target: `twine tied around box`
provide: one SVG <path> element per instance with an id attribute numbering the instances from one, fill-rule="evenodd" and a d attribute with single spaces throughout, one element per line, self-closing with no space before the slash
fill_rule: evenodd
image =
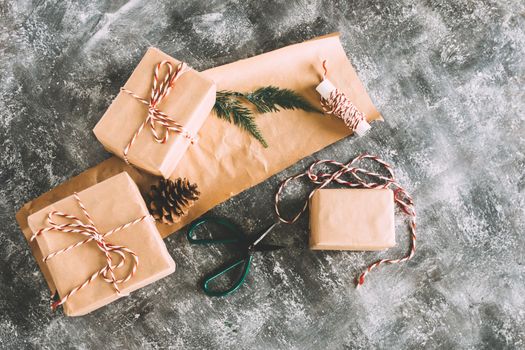
<path id="1" fill-rule="evenodd" d="M 84 240 L 49 254 L 43 258 L 44 263 L 53 258 L 92 241 L 96 242 L 97 246 L 105 255 L 107 261 L 106 265 L 86 279 L 86 281 L 70 290 L 67 294 L 60 299 L 51 302 L 51 306 L 52 310 L 56 310 L 56 308 L 63 304 L 73 295 L 87 286 L 99 276 L 108 283 L 112 284 L 118 295 L 122 294 L 118 285 L 129 281 L 135 274 L 139 265 L 139 257 L 135 252 L 123 246 L 112 244 L 105 239 L 112 234 L 126 229 L 131 226 L 143 221 L 151 218 L 151 215 L 145 215 L 123 225 L 117 227 L 103 234 L 98 230 L 77 193 L 75 192 L 74 197 L 87 220 L 87 224 L 76 216 L 57 211 L 53 211 L 48 214 L 47 219 L 48 226 L 39 230 L 31 236 L 30 241 L 34 241 L 36 237 L 46 232 L 52 231 L 56 231 L 68 233 L 76 233 L 89 237 Z M 115 271 L 123 267 L 126 261 L 126 256 L 132 257 L 132 265 L 131 269 L 125 277 L 117 279 L 115 275 Z M 55 221 L 54 217 L 60 217 L 67 220 L 68 222 L 60 224 Z M 114 257 L 110 254 L 116 254 L 119 259 L 119 263 L 114 263 Z M 52 300 L 56 294 L 53 292 Z"/>
<path id="2" fill-rule="evenodd" d="M 282 181 L 275 196 L 275 211 L 280 221 L 289 224 L 295 223 L 306 210 L 310 199 L 316 191 L 327 186 L 332 182 L 352 188 L 383 189 L 392 188 L 394 195 L 394 201 L 409 218 L 410 240 L 411 238 L 410 250 L 404 257 L 397 259 L 382 259 L 370 264 L 366 270 L 357 278 L 357 288 L 364 283 L 366 275 L 372 270 L 383 264 L 395 264 L 405 262 L 409 260 L 414 256 L 416 249 L 416 213 L 413 200 L 407 191 L 399 184 L 394 175 L 392 167 L 386 162 L 376 156 L 366 154 L 362 154 L 345 164 L 332 160 L 319 160 L 311 164 L 306 171 L 294 175 Z M 289 219 L 283 217 L 279 208 L 282 193 L 287 184 L 291 181 L 305 176 L 317 187 L 310 192 L 302 208 L 296 215 Z M 365 159 L 371 160 L 377 163 L 388 172 L 387 176 L 355 166 L 354 164 Z M 330 165 L 340 168 L 333 172 L 327 172 L 317 171 L 316 167 L 324 165 Z M 350 179 L 341 178 L 345 175 L 351 175 Z M 367 181 L 364 177 L 371 179 Z"/>
<path id="3" fill-rule="evenodd" d="M 157 64 L 154 69 L 153 80 L 150 98 L 146 99 L 137 95 L 132 91 L 122 87 L 121 91 L 125 92 L 148 107 L 148 113 L 145 120 L 136 131 L 123 151 L 124 160 L 129 164 L 128 155 L 130 149 L 133 144 L 146 125 L 149 125 L 152 134 L 156 142 L 164 144 L 168 141 L 170 131 L 176 133 L 190 140 L 192 145 L 197 139 L 197 136 L 189 132 L 184 126 L 177 122 L 173 118 L 161 111 L 158 107 L 164 98 L 168 96 L 175 82 L 185 73 L 191 69 L 183 62 L 179 63 L 176 67 L 168 60 L 164 60 Z M 164 67 L 167 71 L 163 78 L 159 78 L 160 72 Z M 161 127 L 163 131 L 158 132 L 157 126 Z"/>

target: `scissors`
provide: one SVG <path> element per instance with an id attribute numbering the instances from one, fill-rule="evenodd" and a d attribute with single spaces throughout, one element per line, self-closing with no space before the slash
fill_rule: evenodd
<path id="1" fill-rule="evenodd" d="M 236 291 L 244 282 L 250 270 L 254 252 L 261 252 L 278 250 L 283 248 L 282 246 L 267 244 L 261 242 L 275 227 L 278 222 L 274 223 L 265 230 L 251 237 L 242 232 L 234 223 L 226 219 L 214 217 L 202 218 L 193 222 L 188 230 L 187 237 L 191 244 L 201 244 L 205 245 L 212 244 L 234 244 L 243 255 L 242 257 L 230 263 L 225 265 L 217 271 L 206 276 L 202 284 L 202 288 L 205 293 L 210 296 L 226 296 Z M 195 239 L 194 232 L 198 227 L 207 223 L 214 223 L 225 228 L 230 236 L 222 239 Z M 232 286 L 226 289 L 212 289 L 209 285 L 212 281 L 230 271 L 240 265 L 244 265 L 242 271 L 239 277 Z"/>

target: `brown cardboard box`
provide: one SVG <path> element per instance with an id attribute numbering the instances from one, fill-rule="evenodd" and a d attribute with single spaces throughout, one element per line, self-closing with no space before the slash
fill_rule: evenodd
<path id="1" fill-rule="evenodd" d="M 175 269 L 175 263 L 169 254 L 152 218 L 150 218 L 107 236 L 106 241 L 110 243 L 123 246 L 135 252 L 139 258 L 138 268 L 134 276 L 128 281 L 119 285 L 122 295 L 117 294 L 112 284 L 105 281 L 99 276 L 86 287 L 74 294 L 63 304 L 65 313 L 70 316 L 80 316 L 99 308 L 135 290 L 173 273 Z M 33 250 L 46 279 L 52 279 L 48 283 L 55 286 L 61 298 L 74 288 L 80 285 L 94 273 L 106 265 L 106 257 L 93 240 L 43 262 L 41 258 L 88 237 L 78 233 L 68 233 L 53 230 L 38 235 Z M 98 230 L 102 234 L 122 225 L 149 214 L 137 186 L 125 171 L 82 191 L 78 195 Z M 69 196 L 42 209 L 28 217 L 28 225 L 33 233 L 48 226 L 47 215 L 54 210 L 76 216 L 85 223 L 89 223 L 74 196 Z M 116 278 L 122 278 L 128 274 L 132 266 L 132 259 L 127 258 L 124 266 L 116 271 Z M 31 238 L 31 232 L 24 232 L 27 239 Z M 56 219 L 61 224 L 68 221 L 64 219 Z"/>
<path id="2" fill-rule="evenodd" d="M 393 192 L 389 189 L 319 189 L 312 197 L 310 201 L 310 248 L 314 250 L 381 250 L 395 246 L 394 203 Z"/>
<path id="3" fill-rule="evenodd" d="M 214 82 L 195 70 L 190 69 L 176 80 L 168 95 L 159 104 L 158 109 L 183 126 L 192 134 L 196 135 L 209 114 L 215 102 L 216 87 Z M 129 143 L 135 133 L 148 116 L 148 106 L 138 100 L 126 92 L 121 91 L 93 130 L 97 138 L 107 150 L 124 159 L 124 150 Z M 155 175 L 160 175 L 167 178 L 171 175 L 187 149 L 190 145 L 190 139 L 171 131 L 167 142 L 163 144 L 156 142 L 148 124 L 139 134 L 137 138 L 129 150 L 127 157 L 130 163 Z M 150 47 L 126 83 L 124 88 L 143 98 L 149 100 L 152 86 L 155 66 L 166 59 L 176 67 L 180 62 L 154 48 Z M 167 70 L 161 70 L 159 75 L 161 81 Z M 158 126 L 159 131 L 163 128 Z"/>

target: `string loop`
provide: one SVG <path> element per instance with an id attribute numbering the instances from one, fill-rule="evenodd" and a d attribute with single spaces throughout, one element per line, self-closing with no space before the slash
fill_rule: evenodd
<path id="1" fill-rule="evenodd" d="M 284 223 L 291 224 L 295 223 L 307 209 L 309 201 L 316 191 L 325 187 L 334 182 L 340 185 L 351 188 L 383 189 L 392 188 L 394 195 L 394 201 L 399 207 L 409 218 L 410 241 L 411 241 L 409 252 L 404 257 L 397 259 L 381 259 L 371 264 L 364 272 L 360 274 L 357 280 L 357 287 L 363 284 L 366 276 L 369 272 L 383 264 L 396 264 L 410 260 L 415 255 L 416 245 L 416 213 L 414 203 L 412 198 L 406 190 L 399 184 L 394 175 L 392 167 L 386 162 L 376 156 L 366 154 L 362 154 L 345 164 L 332 160 L 319 160 L 311 164 L 306 171 L 291 176 L 282 181 L 275 195 L 275 211 L 279 220 Z M 298 213 L 290 218 L 284 218 L 280 210 L 279 206 L 284 188 L 292 181 L 303 177 L 307 177 L 316 186 L 309 194 L 302 207 Z M 376 163 L 386 171 L 387 175 L 361 168 L 355 165 L 355 164 L 363 160 L 370 160 Z M 324 172 L 319 168 L 324 165 L 336 166 L 337 170 L 331 172 Z M 348 175 L 345 179 L 342 177 Z"/>

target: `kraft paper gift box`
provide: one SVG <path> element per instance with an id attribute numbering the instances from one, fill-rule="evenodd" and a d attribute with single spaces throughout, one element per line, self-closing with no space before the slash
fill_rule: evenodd
<path id="1" fill-rule="evenodd" d="M 310 200 L 310 248 L 314 250 L 381 250 L 395 246 L 394 201 L 393 191 L 389 189 L 319 189 Z"/>
<path id="2" fill-rule="evenodd" d="M 101 275 L 97 276 L 86 286 L 70 296 L 63 305 L 65 314 L 72 316 L 83 315 L 103 306 L 135 290 L 175 272 L 175 263 L 169 254 L 152 218 L 149 214 L 143 199 L 136 185 L 125 171 L 78 193 L 78 197 L 101 235 L 122 225 L 132 223 L 128 227 L 104 237 L 106 243 L 124 247 L 137 255 L 139 263 L 135 272 L 129 280 L 118 285 L 121 295 L 117 293 L 112 283 L 105 281 Z M 92 240 L 55 256 L 44 262 L 39 262 L 45 277 L 51 279 L 58 292 L 58 296 L 62 298 L 89 279 L 92 275 L 107 265 L 106 255 L 99 248 L 96 241 Z M 48 214 L 55 211 L 75 216 L 84 223 L 90 224 L 76 198 L 71 195 L 29 216 L 28 224 L 33 234 L 49 226 Z M 51 230 L 35 236 L 39 252 L 34 257 L 44 257 L 90 237 L 76 232 L 63 232 L 56 230 Z M 132 271 L 134 259 L 127 253 L 123 266 L 114 270 L 116 279 L 122 279 Z M 53 216 L 55 224 L 77 223 L 64 217 Z M 113 264 L 117 265 L 120 260 L 118 253 L 112 253 Z"/>
<path id="3" fill-rule="evenodd" d="M 151 98 L 155 69 L 160 62 L 168 61 L 174 70 L 181 62 L 154 48 L 150 47 L 124 86 L 125 91 L 121 90 L 101 119 L 94 128 L 94 134 L 107 150 L 124 159 L 130 163 L 155 175 L 160 175 L 167 178 L 171 175 L 193 140 L 180 133 L 170 131 L 166 143 L 160 143 L 155 140 L 154 135 L 149 123 L 142 128 L 131 145 L 131 141 L 150 113 Z M 195 70 L 189 68 L 182 71 L 173 83 L 169 92 L 155 108 L 172 121 L 181 125 L 188 134 L 197 138 L 197 133 L 210 113 L 215 102 L 216 92 L 216 87 L 214 82 Z M 163 80 L 167 75 L 168 69 L 165 64 L 158 71 L 158 88 Z M 164 135 L 165 127 L 158 122 L 155 127 L 160 139 Z M 127 146 L 128 152 L 127 157 L 124 153 Z M 142 103 L 137 97 L 144 99 Z"/>

